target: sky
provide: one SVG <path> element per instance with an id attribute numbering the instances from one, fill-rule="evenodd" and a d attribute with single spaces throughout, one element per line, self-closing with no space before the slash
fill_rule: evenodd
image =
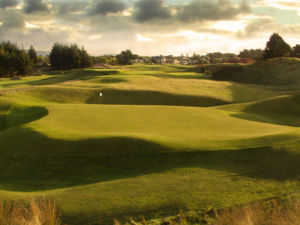
<path id="1" fill-rule="evenodd" d="M 92 55 L 116 54 L 125 49 L 130 49 L 136 54 L 147 56 L 159 55 L 204 54 L 211 52 L 230 52 L 237 53 L 243 49 L 256 48 L 264 48 L 271 34 L 277 32 L 292 46 L 300 43 L 300 0 L 0 0 L 0 42 L 9 40 L 16 43 L 26 49 L 32 44 L 37 50 L 50 51 L 54 42 L 69 43 L 75 43 L 83 47 Z"/>

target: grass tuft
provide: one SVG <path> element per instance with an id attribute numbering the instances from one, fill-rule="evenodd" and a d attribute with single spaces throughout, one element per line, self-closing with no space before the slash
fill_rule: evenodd
<path id="1" fill-rule="evenodd" d="M 217 217 L 217 221 L 212 225 L 300 225 L 300 202 L 289 199 L 288 201 L 284 202 L 277 200 L 272 201 L 267 204 L 261 202 L 249 205 L 239 208 L 228 209 L 221 211 Z"/>
<path id="2" fill-rule="evenodd" d="M 53 201 L 49 200 L 32 200 L 29 204 L 17 203 L 16 202 L 2 203 L 0 205 L 0 225 L 61 225 L 61 220 L 60 220 L 58 211 Z"/>

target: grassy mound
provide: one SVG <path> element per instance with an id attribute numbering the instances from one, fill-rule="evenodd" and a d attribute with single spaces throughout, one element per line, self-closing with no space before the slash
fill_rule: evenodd
<path id="1" fill-rule="evenodd" d="M 238 114 L 234 114 L 235 117 L 243 119 L 246 119 L 268 123 L 300 127 L 300 117 L 299 119 L 300 111 L 300 107 L 299 103 L 300 99 L 300 93 L 295 93 L 297 94 L 285 95 L 281 96 L 262 101 L 257 102 L 249 104 L 239 104 L 220 107 L 220 109 L 223 109 L 231 111 L 238 112 Z"/>
<path id="2" fill-rule="evenodd" d="M 44 107 L 32 106 L 17 105 L 13 105 L 7 102 L 3 102 L 1 103 L 0 104 L 0 131 L 23 124 L 28 123 L 41 118 L 47 115 L 48 111 Z"/>
<path id="3" fill-rule="evenodd" d="M 196 96 L 184 94 L 176 94 L 156 91 L 138 90 L 123 90 L 103 88 L 102 89 L 92 88 L 79 88 L 52 86 L 46 86 L 44 87 L 30 88 L 22 91 L 12 92 L 6 95 L 7 96 L 32 102 L 47 103 L 57 103 L 74 104 L 78 103 L 89 104 L 99 104 L 122 105 L 157 105 L 192 106 L 208 107 L 228 104 L 229 102 L 209 96 Z M 100 98 L 100 91 L 102 95 Z"/>
<path id="4" fill-rule="evenodd" d="M 224 80 L 245 83 L 258 84 L 281 85 L 300 85 L 300 62 L 298 59 L 282 58 L 279 58 L 247 65 L 236 65 L 238 64 L 230 65 L 231 64 L 224 65 L 220 65 L 204 67 L 202 68 L 212 71 L 212 75 L 213 79 L 220 80 Z"/>

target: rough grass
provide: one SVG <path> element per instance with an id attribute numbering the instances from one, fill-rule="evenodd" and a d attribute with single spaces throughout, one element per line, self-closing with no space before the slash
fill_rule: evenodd
<path id="1" fill-rule="evenodd" d="M 53 201 L 47 200 L 31 200 L 30 203 L 12 202 L 0 203 L 0 225 L 61 225 L 61 220 L 60 220 L 58 211 Z"/>
<path id="2" fill-rule="evenodd" d="M 202 225 L 206 224 L 213 225 L 300 225 L 300 206 L 299 199 L 293 197 L 283 198 L 261 201 L 259 201 L 241 206 L 237 206 L 229 208 L 218 210 L 211 209 L 205 212 L 190 212 L 188 213 L 180 212 L 177 216 L 153 220 L 148 221 L 142 216 L 139 218 L 130 218 L 126 220 L 126 222 L 115 219 L 113 221 L 113 225 L 120 225 L 124 224 L 135 225 L 193 225 L 198 224 Z"/>
<path id="3" fill-rule="evenodd" d="M 215 225 L 263 225 L 300 225 L 300 205 L 299 200 L 292 200 L 290 199 L 285 202 L 277 200 L 272 201 L 267 203 L 261 202 L 252 204 L 239 208 L 233 208 L 221 211 L 217 216 L 217 221 L 212 224 Z"/>

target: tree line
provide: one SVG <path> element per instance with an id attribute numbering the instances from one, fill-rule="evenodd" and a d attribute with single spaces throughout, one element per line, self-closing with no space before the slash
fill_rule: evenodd
<path id="1" fill-rule="evenodd" d="M 91 57 L 84 48 L 80 48 L 75 44 L 70 45 L 59 43 L 55 43 L 52 48 L 48 58 L 42 58 L 38 56 L 36 51 L 32 45 L 28 51 L 26 51 L 15 44 L 9 41 L 5 42 L 0 42 L 0 77 L 6 76 L 23 75 L 28 74 L 38 62 L 44 61 L 51 64 L 52 69 L 66 70 L 90 67 L 95 62 L 123 65 L 130 65 L 134 59 L 139 57 L 128 50 L 123 51 L 115 57 Z M 287 44 L 279 34 L 274 33 L 268 41 L 264 50 L 260 49 L 246 49 L 240 52 L 238 56 L 240 58 L 245 58 L 252 59 L 256 61 L 260 60 L 264 60 L 277 57 L 300 57 L 300 46 L 299 44 L 292 48 L 289 44 Z M 210 63 L 214 63 L 214 58 L 217 63 L 219 58 L 229 59 L 237 56 L 231 53 L 224 54 L 222 53 L 211 53 L 206 55 L 210 58 Z M 196 60 L 196 55 L 193 56 Z"/>
<path id="2" fill-rule="evenodd" d="M 7 76 L 11 76 L 17 74 L 17 75 L 21 75 L 26 74 L 31 71 L 32 65 L 32 61 L 29 55 L 25 50 L 20 48 L 15 44 L 12 43 L 8 41 L 9 42 L 4 42 L 0 43 L 0 77 Z"/>
<path id="3" fill-rule="evenodd" d="M 292 48 L 289 44 L 285 42 L 283 38 L 277 33 L 273 33 L 268 41 L 264 50 L 260 49 L 253 49 L 247 50 L 249 49 L 244 49 L 239 55 L 240 58 L 249 58 L 257 61 L 258 60 L 266 60 L 271 58 L 284 57 L 296 57 L 300 58 L 300 45 L 298 44 Z"/>
<path id="4" fill-rule="evenodd" d="M 11 77 L 17 75 L 25 75 L 31 72 L 34 66 L 36 66 L 38 63 L 43 64 L 48 64 L 48 61 L 51 65 L 52 69 L 58 69 L 67 70 L 81 68 L 85 68 L 91 66 L 92 62 L 92 58 L 86 51 L 84 48 L 79 48 L 76 44 L 70 45 L 55 43 L 52 48 L 52 49 L 48 58 L 43 57 L 38 55 L 36 51 L 32 45 L 28 51 L 21 48 L 16 44 L 6 41 L 8 42 L 0 42 L 0 77 Z"/>
<path id="5" fill-rule="evenodd" d="M 49 57 L 51 65 L 53 69 L 64 70 L 76 69 L 81 68 L 85 68 L 91 66 L 92 62 L 91 58 L 84 48 L 80 48 L 75 44 L 70 45 L 58 43 L 55 43 L 50 53 Z"/>

